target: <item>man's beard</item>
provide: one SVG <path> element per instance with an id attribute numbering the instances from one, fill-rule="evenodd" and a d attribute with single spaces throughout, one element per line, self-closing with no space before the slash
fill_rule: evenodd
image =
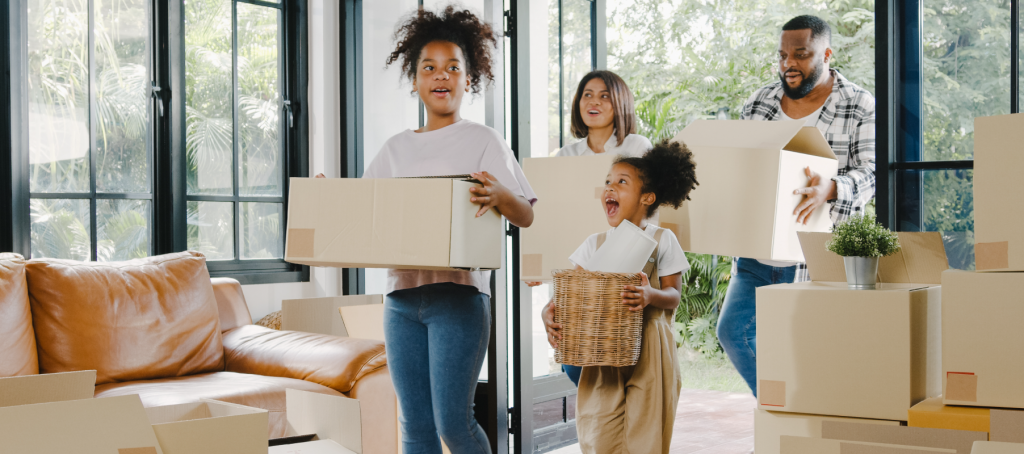
<path id="1" fill-rule="evenodd" d="M 823 65 L 819 65 L 815 66 L 810 75 L 805 77 L 797 87 L 793 88 L 790 87 L 785 79 L 785 73 L 780 73 L 780 78 L 785 95 L 791 99 L 798 100 L 808 95 L 815 87 L 823 72 Z"/>

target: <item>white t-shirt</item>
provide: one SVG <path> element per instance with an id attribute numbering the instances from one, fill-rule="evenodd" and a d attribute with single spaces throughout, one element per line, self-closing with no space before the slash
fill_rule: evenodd
<path id="1" fill-rule="evenodd" d="M 605 153 L 610 153 L 616 155 L 623 155 L 636 157 L 640 157 L 652 148 L 651 142 L 645 137 L 635 134 L 630 134 L 625 137 L 621 146 L 617 145 L 617 137 L 613 134 L 605 144 Z M 576 142 L 565 146 L 558 150 L 556 157 L 577 156 L 584 156 L 595 155 L 594 151 L 590 149 L 586 137 Z"/>
<path id="2" fill-rule="evenodd" d="M 663 277 L 687 271 L 691 267 L 677 239 L 671 230 L 663 230 L 659 244 L 657 257 L 658 263 L 658 274 Z M 587 238 L 569 258 L 574 265 L 583 266 L 597 250 L 597 241 L 599 234 L 593 234 Z M 658 228 L 655 224 L 648 223 L 644 230 L 645 233 L 653 238 Z"/>
<path id="3" fill-rule="evenodd" d="M 419 133 L 407 130 L 390 138 L 364 173 L 363 178 L 387 178 L 456 175 L 487 171 L 514 194 L 526 198 L 532 205 L 537 199 L 511 150 L 498 132 L 487 126 L 464 119 L 438 130 Z M 389 270 L 386 293 L 436 283 L 449 282 L 476 287 L 481 293 L 490 294 L 490 271 L 432 270 Z"/>
<path id="4" fill-rule="evenodd" d="M 765 260 L 757 259 L 758 262 L 764 265 L 775 267 L 789 267 L 797 265 L 800 262 L 784 261 Z M 824 106 L 824 104 L 814 112 L 803 118 L 805 121 L 805 126 L 816 126 L 817 123 Z M 779 112 L 781 120 L 795 120 L 785 114 L 785 112 L 780 108 Z"/>

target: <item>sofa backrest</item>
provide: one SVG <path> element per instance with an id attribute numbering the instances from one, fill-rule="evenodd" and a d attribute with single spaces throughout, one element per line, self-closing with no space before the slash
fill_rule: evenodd
<path id="1" fill-rule="evenodd" d="M 224 370 L 224 354 L 217 306 L 204 256 L 194 252 L 184 252 L 122 262 L 84 262 L 50 259 L 34 259 L 27 262 L 27 277 L 29 297 L 38 348 L 39 369 L 43 373 L 93 369 L 97 371 L 97 384 L 183 376 Z"/>
<path id="2" fill-rule="evenodd" d="M 245 300 L 240 283 L 237 280 L 229 278 L 213 278 L 211 281 L 219 309 L 220 327 L 223 333 L 239 327 L 252 324 L 252 318 Z"/>
<path id="3" fill-rule="evenodd" d="M 0 377 L 37 374 L 39 370 L 37 358 L 35 336 L 32 323 L 25 272 L 25 262 L 20 255 L 8 253 L 0 253 Z"/>

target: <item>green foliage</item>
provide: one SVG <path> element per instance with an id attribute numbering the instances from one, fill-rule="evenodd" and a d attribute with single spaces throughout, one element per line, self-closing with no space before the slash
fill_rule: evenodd
<path id="1" fill-rule="evenodd" d="M 855 215 L 837 224 L 833 229 L 831 238 L 826 245 L 828 250 L 844 257 L 882 257 L 892 255 L 900 250 L 900 245 L 896 233 L 888 230 L 874 219 L 861 215 Z"/>
<path id="2" fill-rule="evenodd" d="M 677 343 L 699 353 L 707 358 L 719 358 L 724 355 L 715 333 L 719 312 L 731 274 L 731 257 L 686 253 L 691 268 L 682 275 L 683 285 L 679 306 L 675 314 L 675 331 Z"/>

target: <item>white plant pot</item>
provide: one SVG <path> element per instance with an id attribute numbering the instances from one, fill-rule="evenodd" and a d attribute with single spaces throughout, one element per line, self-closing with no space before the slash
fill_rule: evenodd
<path id="1" fill-rule="evenodd" d="M 843 257 L 848 285 L 848 288 L 852 290 L 872 290 L 876 288 L 876 282 L 879 257 L 861 257 L 853 256 L 851 257 Z"/>

